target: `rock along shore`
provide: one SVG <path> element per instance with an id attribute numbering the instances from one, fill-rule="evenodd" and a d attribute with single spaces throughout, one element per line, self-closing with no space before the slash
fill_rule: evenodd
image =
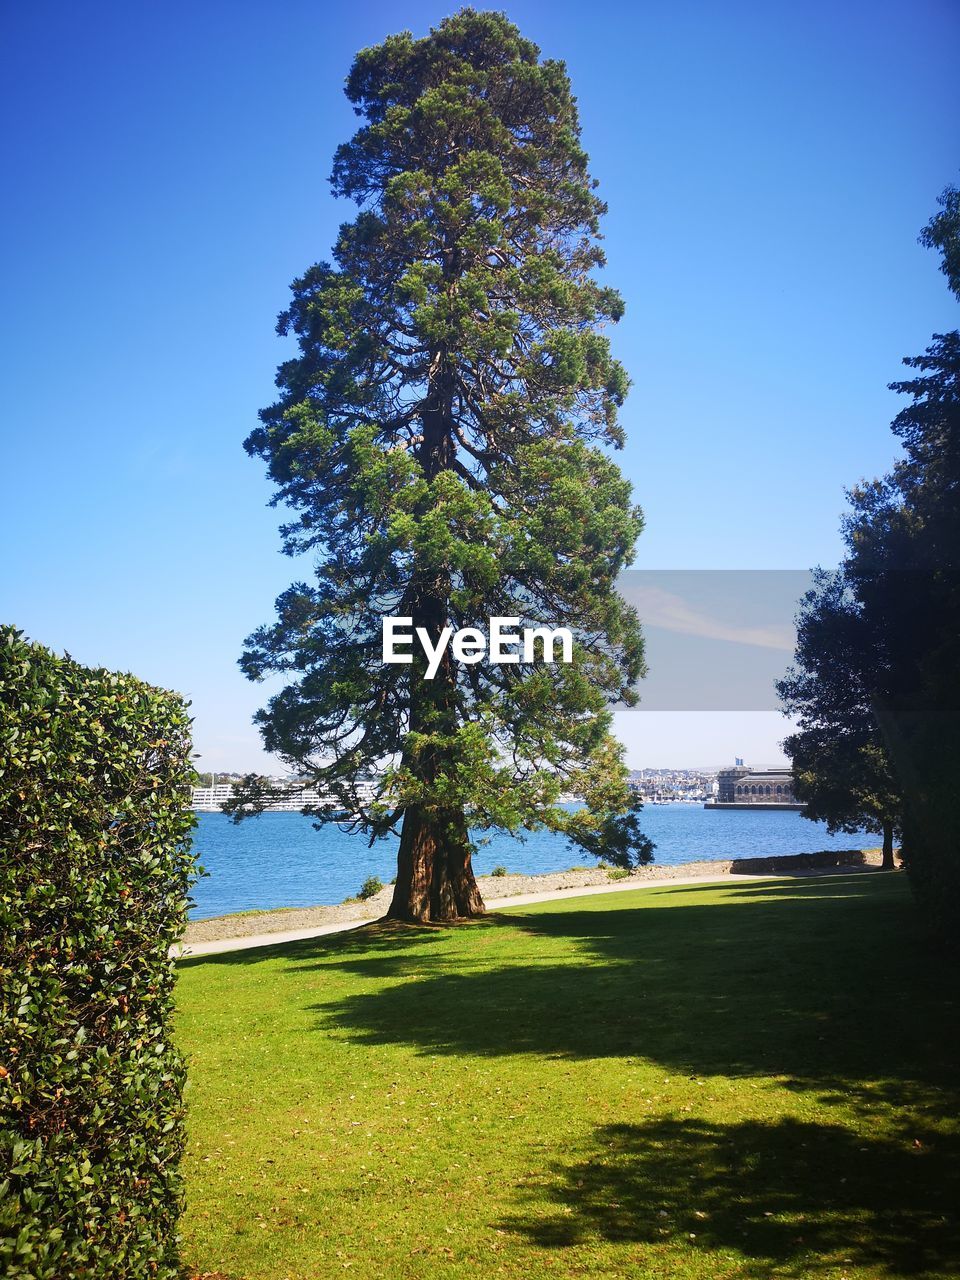
<path id="1" fill-rule="evenodd" d="M 833 851 L 773 857 L 693 862 L 668 866 L 654 864 L 635 870 L 627 876 L 597 866 L 536 875 L 480 876 L 477 880 L 486 905 L 493 907 L 498 899 L 580 888 L 641 886 L 645 881 L 719 877 L 727 875 L 813 875 L 845 870 L 880 868 L 881 852 L 877 849 Z M 365 901 L 351 900 L 338 904 L 242 913 L 193 921 L 188 924 L 182 942 L 187 945 L 286 932 L 378 919 L 386 913 L 392 897 L 393 887 L 389 886 Z"/>

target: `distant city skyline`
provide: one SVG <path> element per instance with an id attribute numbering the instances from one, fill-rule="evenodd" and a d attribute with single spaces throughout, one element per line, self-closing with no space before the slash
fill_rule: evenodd
<path id="1" fill-rule="evenodd" d="M 338 226 L 354 209 L 331 198 L 326 181 L 335 149 L 357 125 L 341 86 L 355 52 L 406 26 L 421 35 L 451 9 L 446 3 L 260 6 L 132 6 L 109 0 L 92 8 L 9 8 L 0 88 L 7 127 L 7 197 L 1 210 L 5 292 L 0 536 L 7 550 L 0 578 L 0 615 L 48 647 L 179 690 L 192 701 L 200 768 L 274 771 L 250 719 L 278 682 L 254 687 L 236 669 L 244 637 L 272 617 L 274 597 L 312 567 L 282 558 L 268 481 L 241 449 L 289 348 L 273 331 L 292 279 L 329 254 Z M 897 452 L 888 425 L 899 404 L 886 387 L 935 332 L 956 327 L 955 309 L 932 255 L 916 243 L 943 187 L 956 180 L 958 8 L 935 1 L 780 7 L 752 3 L 620 6 L 522 2 L 505 6 L 524 34 L 567 63 L 582 113 L 583 142 L 608 207 L 604 280 L 622 291 L 628 310 L 612 342 L 634 383 L 622 416 L 628 443 L 619 460 L 647 517 L 635 564 L 640 571 L 803 570 L 838 562 L 845 487 L 888 470 Z M 631 768 L 672 761 L 780 765 L 787 724 L 773 708 L 682 707 L 650 679 L 651 709 L 614 713 Z M 789 659 L 789 637 L 668 593 L 647 593 L 643 606 L 658 667 L 689 660 L 692 680 L 703 668 L 695 645 L 711 630 L 732 661 L 751 653 L 764 677 Z"/>
<path id="2" fill-rule="evenodd" d="M 728 762 L 711 765 L 696 765 L 674 764 L 635 767 L 631 769 L 631 776 L 646 773 L 704 774 L 712 775 L 729 766 L 734 762 Z M 227 768 L 222 770 L 200 770 L 202 774 L 218 778 L 238 778 L 244 775 L 244 770 Z M 293 776 L 290 772 L 267 775 L 276 780 L 289 781 Z M 777 766 L 762 762 L 751 762 L 751 767 L 757 769 Z"/>

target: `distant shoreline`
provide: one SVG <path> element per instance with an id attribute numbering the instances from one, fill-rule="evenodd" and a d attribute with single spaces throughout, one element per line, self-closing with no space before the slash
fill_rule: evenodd
<path id="1" fill-rule="evenodd" d="M 625 875 L 599 866 L 532 875 L 479 876 L 478 883 L 485 903 L 492 908 L 499 899 L 551 893 L 570 889 L 603 887 L 614 889 L 637 887 L 650 880 L 713 879 L 734 875 L 813 875 L 845 870 L 869 870 L 881 867 L 880 849 L 852 850 L 692 862 L 661 866 L 654 863 Z M 389 885 L 366 901 L 348 900 L 339 904 L 252 911 L 206 918 L 189 922 L 182 941 L 188 945 L 345 925 L 378 919 L 387 913 L 394 889 Z"/>

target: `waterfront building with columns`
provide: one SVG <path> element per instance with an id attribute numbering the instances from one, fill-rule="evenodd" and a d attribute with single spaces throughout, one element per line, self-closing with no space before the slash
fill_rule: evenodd
<path id="1" fill-rule="evenodd" d="M 706 808 L 785 808 L 801 811 L 805 808 L 804 803 L 797 800 L 794 790 L 793 774 L 791 769 L 753 770 L 738 760 L 737 764 L 719 771 L 717 777 L 718 787 L 715 799 L 706 803 Z"/>

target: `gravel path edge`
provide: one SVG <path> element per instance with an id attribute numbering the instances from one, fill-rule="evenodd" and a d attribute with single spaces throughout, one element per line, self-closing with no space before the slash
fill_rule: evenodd
<path id="1" fill-rule="evenodd" d="M 598 867 L 527 876 L 515 875 L 477 877 L 487 907 L 500 907 L 676 883 L 721 882 L 737 876 L 751 879 L 832 874 L 840 872 L 880 870 L 880 850 L 850 850 L 759 858 L 694 862 L 668 867 L 645 866 L 622 878 L 611 879 L 609 871 Z M 334 905 L 297 908 L 215 917 L 188 923 L 182 942 L 171 950 L 175 958 L 210 955 L 316 937 L 360 927 L 385 915 L 392 896 L 392 886 L 386 886 L 380 893 L 362 902 L 356 900 Z"/>

